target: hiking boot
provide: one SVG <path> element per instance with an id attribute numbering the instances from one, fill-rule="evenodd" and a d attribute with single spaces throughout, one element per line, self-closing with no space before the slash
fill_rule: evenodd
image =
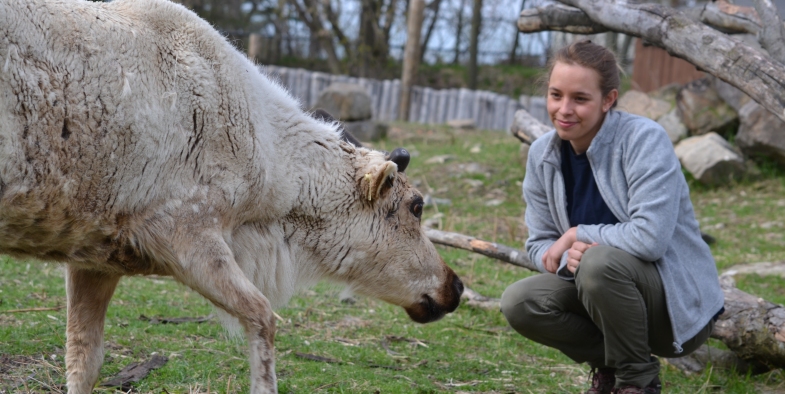
<path id="1" fill-rule="evenodd" d="M 595 369 L 593 368 L 590 373 L 592 384 L 586 394 L 612 394 L 615 384 L 615 370 L 610 368 L 601 368 Z"/>
<path id="2" fill-rule="evenodd" d="M 662 386 L 659 377 L 655 377 L 646 387 L 642 388 L 635 386 L 628 385 L 618 388 L 613 391 L 614 394 L 660 394 Z"/>

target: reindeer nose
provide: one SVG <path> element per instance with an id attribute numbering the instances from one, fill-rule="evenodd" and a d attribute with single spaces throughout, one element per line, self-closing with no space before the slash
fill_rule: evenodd
<path id="1" fill-rule="evenodd" d="M 453 280 L 453 289 L 457 292 L 455 293 L 459 296 L 463 293 L 464 289 L 464 286 L 462 282 L 457 275 L 456 275 Z"/>

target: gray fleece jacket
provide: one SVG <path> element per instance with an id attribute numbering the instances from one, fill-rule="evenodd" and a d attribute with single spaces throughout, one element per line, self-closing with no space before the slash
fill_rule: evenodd
<path id="1" fill-rule="evenodd" d="M 589 148 L 587 154 L 599 191 L 610 210 L 621 222 L 614 225 L 578 225 L 576 238 L 582 242 L 612 246 L 625 251 L 640 259 L 655 264 L 662 279 L 675 340 L 674 346 L 679 353 L 682 344 L 697 334 L 724 305 L 724 296 L 720 288 L 716 266 L 708 246 L 702 239 L 689 194 L 689 190 L 671 142 L 662 127 L 652 120 L 611 109 Z M 530 232 L 525 246 L 530 258 L 544 273 L 541 258 L 548 248 L 570 228 L 564 182 L 561 170 L 561 140 L 553 130 L 534 141 L 530 149 L 522 192 L 526 203 L 525 220 Z M 556 274 L 570 281 L 573 275 L 566 269 L 566 251 Z"/>

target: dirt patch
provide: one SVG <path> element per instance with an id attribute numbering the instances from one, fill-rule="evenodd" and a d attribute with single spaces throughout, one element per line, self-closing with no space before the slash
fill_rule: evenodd
<path id="1" fill-rule="evenodd" d="M 65 392 L 65 387 L 56 381 L 63 376 L 62 367 L 57 365 L 57 361 L 50 362 L 41 357 L 36 358 L 24 356 L 10 355 L 0 355 L 0 394 L 21 393 L 61 393 Z"/>

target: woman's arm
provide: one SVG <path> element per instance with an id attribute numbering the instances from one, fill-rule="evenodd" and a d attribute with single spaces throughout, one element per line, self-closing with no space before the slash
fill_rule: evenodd
<path id="1" fill-rule="evenodd" d="M 537 167 L 537 154 L 531 151 L 527 161 L 525 178 L 523 184 L 523 196 L 526 203 L 525 220 L 529 232 L 529 236 L 526 242 L 526 249 L 531 260 L 541 272 L 554 272 L 557 267 L 553 267 L 552 259 L 543 259 L 546 253 L 562 235 L 553 219 L 552 213 L 553 209 L 550 204 Z M 548 265 L 544 264 L 544 260 L 549 260 Z"/>
<path id="2" fill-rule="evenodd" d="M 664 131 L 655 127 L 645 130 L 639 130 L 632 134 L 626 143 L 622 160 L 625 177 L 622 181 L 626 182 L 628 201 L 627 210 L 630 220 L 613 225 L 579 225 L 577 236 L 579 241 L 607 245 L 621 249 L 645 261 L 655 261 L 662 257 L 668 247 L 673 235 L 678 218 L 680 199 L 684 190 L 687 186 L 671 142 Z M 608 190 L 622 190 L 616 185 L 603 185 Z"/>

